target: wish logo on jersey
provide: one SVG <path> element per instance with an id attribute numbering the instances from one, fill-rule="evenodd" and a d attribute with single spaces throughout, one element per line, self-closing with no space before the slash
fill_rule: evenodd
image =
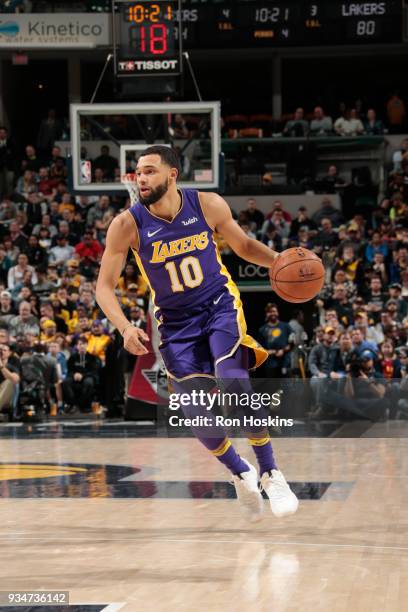
<path id="1" fill-rule="evenodd" d="M 153 254 L 150 263 L 160 263 L 165 261 L 169 258 L 198 250 L 203 250 L 208 246 L 209 242 L 208 232 L 204 231 L 199 234 L 193 235 L 168 242 L 158 241 L 152 243 L 153 249 Z"/>

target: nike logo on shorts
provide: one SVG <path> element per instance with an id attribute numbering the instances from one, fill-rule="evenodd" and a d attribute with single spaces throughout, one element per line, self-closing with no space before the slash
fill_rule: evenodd
<path id="1" fill-rule="evenodd" d="M 158 228 L 158 229 L 152 232 L 148 231 L 147 235 L 148 235 L 149 238 L 152 237 L 160 231 L 161 231 L 162 228 Z"/>
<path id="2" fill-rule="evenodd" d="M 216 300 L 213 300 L 214 305 L 217 305 L 222 297 L 222 293 Z"/>

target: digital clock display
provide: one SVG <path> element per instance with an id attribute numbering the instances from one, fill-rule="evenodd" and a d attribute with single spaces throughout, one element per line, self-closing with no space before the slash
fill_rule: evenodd
<path id="1" fill-rule="evenodd" d="M 180 8 L 181 0 L 159 0 L 147 2 L 142 0 L 134 2 L 117 0 L 116 24 L 117 42 L 114 46 L 116 50 L 116 56 L 115 67 L 117 76 L 136 76 L 151 75 L 160 76 L 180 73 L 181 65 L 181 38 L 178 31 L 180 24 Z"/>

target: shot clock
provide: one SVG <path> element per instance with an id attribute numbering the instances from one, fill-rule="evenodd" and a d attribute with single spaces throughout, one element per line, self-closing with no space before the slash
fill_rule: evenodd
<path id="1" fill-rule="evenodd" d="M 117 77 L 177 75 L 181 73 L 181 37 L 180 32 L 181 0 L 156 0 L 152 1 L 138 0 L 113 0 L 115 73 Z"/>

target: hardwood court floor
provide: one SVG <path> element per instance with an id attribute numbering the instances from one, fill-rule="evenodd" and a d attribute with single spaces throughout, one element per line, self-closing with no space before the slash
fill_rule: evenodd
<path id="1" fill-rule="evenodd" d="M 265 518 L 256 525 L 247 524 L 241 517 L 224 468 L 206 453 L 194 439 L 164 439 L 137 437 L 100 438 L 90 425 L 88 437 L 1 437 L 0 492 L 0 535 L 1 557 L 0 590 L 52 589 L 70 590 L 71 603 L 119 603 L 118 610 L 173 612 L 181 610 L 289 612 L 308 611 L 399 612 L 408 609 L 408 438 L 408 424 L 395 422 L 373 426 L 362 438 L 277 438 L 273 443 L 281 470 L 302 496 L 299 513 L 286 519 L 274 519 L 265 501 Z M 244 439 L 235 440 L 240 452 L 251 461 L 252 453 Z"/>

